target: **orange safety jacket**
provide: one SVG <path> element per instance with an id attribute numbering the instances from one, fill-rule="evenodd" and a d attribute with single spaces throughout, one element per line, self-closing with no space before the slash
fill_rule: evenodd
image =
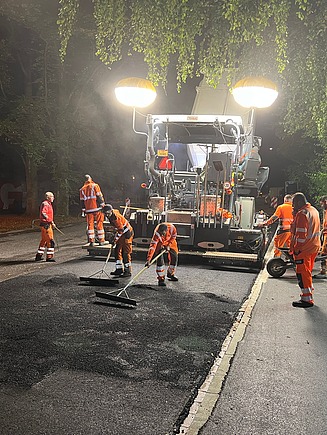
<path id="1" fill-rule="evenodd" d="M 292 233 L 291 240 L 290 251 L 296 254 L 302 253 L 311 254 L 319 251 L 320 247 L 320 220 L 318 211 L 310 204 L 308 203 L 304 206 L 296 213 L 292 227 Z"/>
<path id="2" fill-rule="evenodd" d="M 293 221 L 293 213 L 292 204 L 290 203 L 285 202 L 277 207 L 273 215 L 266 221 L 266 225 L 270 225 L 278 219 L 279 219 L 279 230 L 283 232 L 290 231 L 291 229 L 291 225 Z"/>
<path id="3" fill-rule="evenodd" d="M 129 231 L 130 231 L 131 235 L 133 234 L 133 229 L 131 225 L 128 221 L 117 209 L 112 209 L 112 214 L 109 218 L 109 222 L 116 228 L 117 232 L 115 236 L 114 243 L 117 243 L 121 236 Z"/>
<path id="4" fill-rule="evenodd" d="M 324 216 L 323 225 L 322 231 L 324 235 L 327 235 L 327 208 L 324 212 Z"/>
<path id="5" fill-rule="evenodd" d="M 40 208 L 40 225 L 43 226 L 46 224 L 51 224 L 53 221 L 53 207 L 51 201 L 46 200 L 42 202 Z"/>
<path id="6" fill-rule="evenodd" d="M 99 211 L 104 205 L 104 198 L 99 185 L 88 179 L 80 190 L 80 199 L 82 203 L 82 210 L 86 213 L 91 213 Z"/>
<path id="7" fill-rule="evenodd" d="M 169 223 L 165 223 L 167 226 L 167 231 L 165 236 L 161 236 L 158 232 L 159 225 L 155 228 L 154 232 L 147 255 L 147 261 L 150 262 L 159 244 L 164 247 L 168 246 L 172 249 L 178 253 L 177 240 L 177 232 L 176 228 L 173 224 Z"/>
<path id="8" fill-rule="evenodd" d="M 324 217 L 322 231 L 323 237 L 322 246 L 321 250 L 323 254 L 327 254 L 327 208 L 324 212 Z"/>

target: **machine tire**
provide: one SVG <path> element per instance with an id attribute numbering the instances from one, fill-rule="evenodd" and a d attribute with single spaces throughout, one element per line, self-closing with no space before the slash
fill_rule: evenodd
<path id="1" fill-rule="evenodd" d="M 287 269 L 286 264 L 284 260 L 280 258 L 271 258 L 267 263 L 266 267 L 268 272 L 272 277 L 277 278 L 278 278 L 284 275 Z"/>

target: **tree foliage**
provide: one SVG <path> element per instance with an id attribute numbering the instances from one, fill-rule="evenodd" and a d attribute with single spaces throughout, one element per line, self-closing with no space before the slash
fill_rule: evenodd
<path id="1" fill-rule="evenodd" d="M 316 153 L 315 146 L 321 146 L 327 151 L 327 118 L 326 71 L 327 59 L 326 42 L 327 2 L 322 0 L 204 0 L 200 2 L 196 0 L 93 0 L 96 26 L 95 38 L 97 45 L 96 55 L 109 66 L 126 55 L 141 53 L 148 68 L 148 78 L 156 85 L 166 86 L 168 70 L 174 64 L 176 71 L 176 85 L 178 90 L 191 76 L 204 75 L 208 83 L 214 87 L 218 85 L 224 71 L 228 71 L 230 84 L 247 75 L 263 75 L 278 82 L 282 103 L 280 117 L 284 130 L 284 137 L 298 133 L 304 138 L 311 138 L 312 159 Z M 73 26 L 78 0 L 60 0 L 60 26 L 65 26 L 66 31 L 60 33 L 62 55 L 73 31 Z M 326 173 L 326 163 L 324 158 L 317 160 L 318 172 Z"/>
<path id="2" fill-rule="evenodd" d="M 85 0 L 7 0 L 0 3 L 1 34 L 0 43 L 0 135 L 6 136 L 19 151 L 44 172 L 45 156 L 49 167 L 49 182 L 54 183 L 60 193 L 56 202 L 62 203 L 63 214 L 67 208 L 67 202 L 75 193 L 80 183 L 81 171 L 91 172 L 102 166 L 111 173 L 111 180 L 119 180 L 130 172 L 119 173 L 119 165 L 123 160 L 132 173 L 134 167 L 129 158 L 131 138 L 115 128 L 123 122 L 102 96 L 106 93 L 98 90 L 99 82 L 108 81 L 108 73 L 124 68 L 126 60 L 143 58 L 149 79 L 164 89 L 168 87 L 167 76 L 175 69 L 176 88 L 180 91 L 189 78 L 204 75 L 209 84 L 216 87 L 226 70 L 230 84 L 247 75 L 262 75 L 276 81 L 280 90 L 279 119 L 283 127 L 281 153 L 296 156 L 298 143 L 307 151 L 307 159 L 294 161 L 294 173 L 303 173 L 313 194 L 318 195 L 319 185 L 323 182 L 326 190 L 327 109 L 326 86 L 326 26 L 327 4 L 325 0 Z"/>

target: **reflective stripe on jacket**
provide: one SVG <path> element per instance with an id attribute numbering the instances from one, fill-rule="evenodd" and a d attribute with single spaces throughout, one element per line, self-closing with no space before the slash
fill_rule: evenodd
<path id="1" fill-rule="evenodd" d="M 89 213 L 101 210 L 102 206 L 99 205 L 104 205 L 104 200 L 103 195 L 101 191 L 100 186 L 92 181 L 88 180 L 84 184 L 80 191 L 80 200 L 84 202 L 84 209 L 86 213 Z"/>
<path id="2" fill-rule="evenodd" d="M 279 229 L 282 230 L 286 231 L 290 231 L 291 227 L 291 223 L 293 222 L 292 205 L 291 203 L 284 203 L 280 205 L 276 208 L 276 209 L 273 216 L 267 220 L 266 224 L 270 225 L 279 218 Z"/>
<path id="3" fill-rule="evenodd" d="M 114 242 L 116 243 L 120 238 L 122 235 L 129 231 L 132 233 L 133 229 L 131 225 L 125 217 L 116 209 L 114 209 L 112 214 L 109 218 L 109 222 L 115 227 L 117 231 Z"/>
<path id="4" fill-rule="evenodd" d="M 295 253 L 302 252 L 311 253 L 318 252 L 320 248 L 320 221 L 318 212 L 312 205 L 308 203 L 300 209 L 297 213 L 294 219 L 294 222 L 292 226 L 292 234 L 290 250 Z"/>
<path id="5" fill-rule="evenodd" d="M 167 224 L 167 231 L 165 236 L 161 236 L 158 232 L 158 229 L 159 225 L 155 228 L 153 236 L 150 245 L 147 256 L 147 261 L 150 262 L 159 244 L 159 246 L 164 246 L 162 247 L 168 246 L 173 249 L 178 253 L 177 240 L 177 232 L 176 228 L 173 224 L 169 223 L 165 223 L 166 226 Z"/>

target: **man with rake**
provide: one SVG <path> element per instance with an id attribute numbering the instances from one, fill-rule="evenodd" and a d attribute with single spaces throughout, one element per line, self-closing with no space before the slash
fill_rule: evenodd
<path id="1" fill-rule="evenodd" d="M 171 281 L 178 281 L 178 279 L 175 275 L 178 257 L 177 234 L 176 227 L 171 223 L 161 223 L 155 228 L 147 255 L 147 260 L 145 264 L 146 268 L 150 265 L 151 259 L 158 255 L 163 250 L 167 251 L 168 263 L 167 278 Z M 166 286 L 165 279 L 165 267 L 163 255 L 161 255 L 156 262 L 156 270 L 159 286 Z"/>

